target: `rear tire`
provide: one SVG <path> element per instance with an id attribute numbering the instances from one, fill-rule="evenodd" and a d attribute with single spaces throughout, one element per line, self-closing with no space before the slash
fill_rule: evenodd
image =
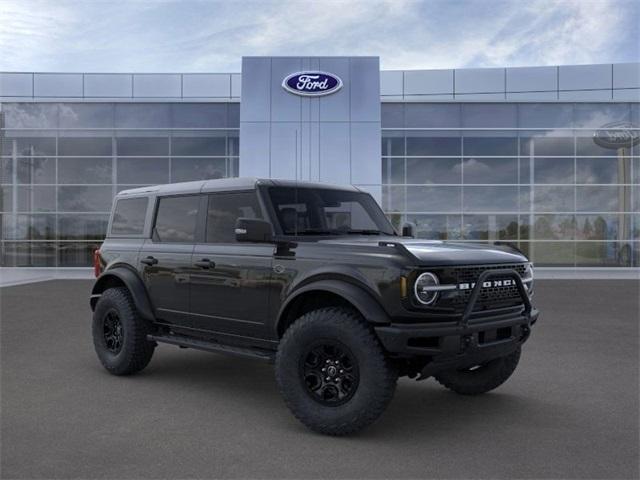
<path id="1" fill-rule="evenodd" d="M 135 307 L 132 297 L 126 288 L 110 288 L 103 292 L 96 305 L 93 317 L 92 328 L 94 347 L 100 361 L 106 370 L 115 375 L 129 375 L 140 371 L 146 367 L 151 360 L 155 347 L 155 342 L 150 342 L 145 338 L 149 332 L 148 323 L 140 317 Z"/>
<path id="2" fill-rule="evenodd" d="M 445 387 L 459 394 L 466 395 L 476 395 L 488 392 L 502 385 L 513 373 L 518 365 L 521 354 L 520 346 L 516 351 L 506 356 L 492 360 L 485 364 L 473 369 L 456 370 L 446 371 L 434 375 L 434 378 Z"/>
<path id="3" fill-rule="evenodd" d="M 353 433 L 371 424 L 383 413 L 394 394 L 398 374 L 385 355 L 375 336 L 356 312 L 345 308 L 330 307 L 317 310 L 307 313 L 294 322 L 284 334 L 277 353 L 275 367 L 277 384 L 285 402 L 296 418 L 309 428 L 323 434 L 339 436 Z"/>

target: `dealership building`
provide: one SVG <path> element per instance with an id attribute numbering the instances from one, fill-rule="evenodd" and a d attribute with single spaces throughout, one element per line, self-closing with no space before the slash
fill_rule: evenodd
<path id="1" fill-rule="evenodd" d="M 7 267 L 87 267 L 104 236 L 113 197 L 118 191 L 145 185 L 224 177 L 251 176 L 352 184 L 372 193 L 396 227 L 411 221 L 419 238 L 468 242 L 508 242 L 520 248 L 540 267 L 632 269 L 640 267 L 640 63 L 476 69 L 380 71 L 378 57 L 243 57 L 241 73 L 136 74 L 0 72 L 0 165 L 1 265 Z"/>

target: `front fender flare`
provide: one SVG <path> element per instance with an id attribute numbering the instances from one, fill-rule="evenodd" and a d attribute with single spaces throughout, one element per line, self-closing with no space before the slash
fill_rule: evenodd
<path id="1" fill-rule="evenodd" d="M 343 298 L 355 307 L 365 319 L 368 322 L 380 325 L 390 323 L 390 318 L 381 305 L 374 297 L 363 288 L 348 282 L 340 280 L 319 280 L 307 284 L 294 291 L 287 299 L 278 313 L 277 330 L 279 332 L 283 322 L 286 321 L 287 311 L 300 296 L 313 291 L 324 292 L 328 292 Z"/>
<path id="2" fill-rule="evenodd" d="M 128 268 L 124 267 L 114 267 L 104 272 L 97 280 L 92 289 L 90 304 L 93 311 L 98 300 L 105 288 L 112 280 L 116 279 L 123 283 L 129 291 L 133 299 L 135 305 L 140 315 L 147 320 L 154 321 L 155 317 L 143 282 L 139 275 Z"/>

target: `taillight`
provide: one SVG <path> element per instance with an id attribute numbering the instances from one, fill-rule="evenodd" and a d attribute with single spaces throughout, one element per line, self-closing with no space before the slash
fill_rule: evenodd
<path id="1" fill-rule="evenodd" d="M 102 267 L 100 253 L 99 249 L 95 249 L 93 255 L 93 260 L 94 274 L 96 278 L 99 277 L 102 272 Z"/>

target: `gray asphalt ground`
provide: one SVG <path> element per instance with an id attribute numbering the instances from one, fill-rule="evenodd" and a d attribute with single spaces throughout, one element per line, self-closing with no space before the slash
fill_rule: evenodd
<path id="1" fill-rule="evenodd" d="M 112 377 L 102 369 L 92 350 L 87 299 L 91 281 L 55 281 L 1 289 L 1 478 L 519 478 L 639 478 L 639 282 L 630 281 L 538 281 L 535 299 L 542 315 L 513 378 L 495 392 L 473 399 L 450 393 L 431 380 L 420 382 L 402 379 L 390 408 L 374 426 L 352 438 L 329 438 L 309 432 L 288 412 L 276 389 L 271 366 L 253 361 L 160 345 L 149 367 L 142 374 L 127 378 Z"/>

